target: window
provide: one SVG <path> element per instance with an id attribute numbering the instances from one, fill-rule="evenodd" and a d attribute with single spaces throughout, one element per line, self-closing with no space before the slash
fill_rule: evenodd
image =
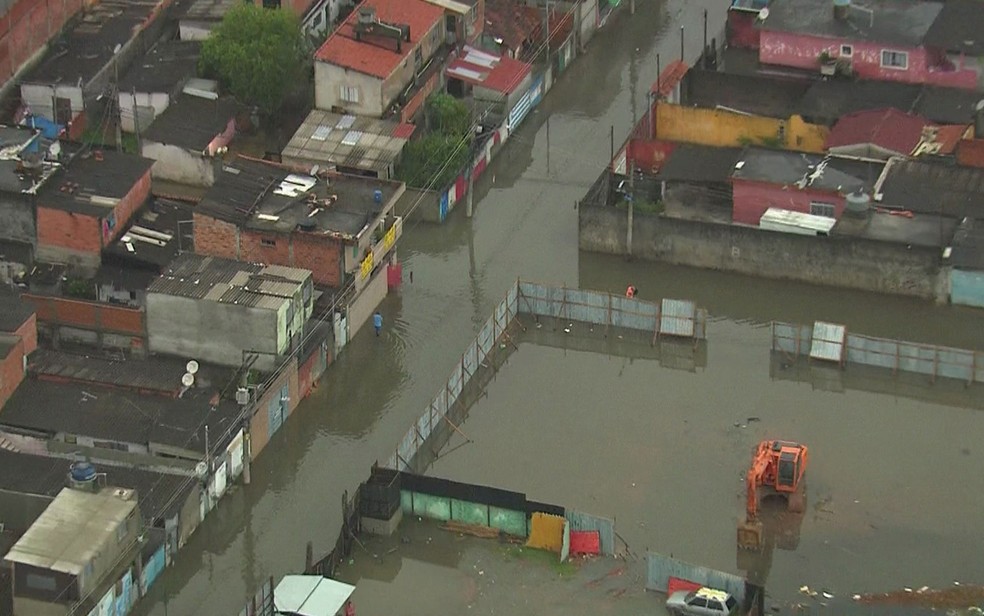
<path id="1" fill-rule="evenodd" d="M 117 528 L 116 533 L 117 542 L 121 543 L 125 540 L 127 536 L 128 526 L 127 521 L 123 521 Z"/>
<path id="2" fill-rule="evenodd" d="M 703 608 L 707 607 L 707 600 L 701 597 L 695 597 L 690 603 L 691 606 Z"/>
<path id="3" fill-rule="evenodd" d="M 908 53 L 904 52 L 888 50 L 881 50 L 881 67 L 903 70 L 907 70 L 908 66 Z"/>
<path id="4" fill-rule="evenodd" d="M 840 57 L 848 58 L 853 56 L 853 46 L 844 44 L 846 45 L 841 45 L 840 50 Z"/>
<path id="5" fill-rule="evenodd" d="M 27 587 L 34 590 L 38 590 L 52 592 L 56 591 L 56 582 L 54 577 L 50 576 L 34 574 L 26 574 L 26 583 Z"/>
<path id="6" fill-rule="evenodd" d="M 723 612 L 722 605 L 716 600 L 708 599 L 707 604 L 708 610 L 719 612 Z"/>
<path id="7" fill-rule="evenodd" d="M 819 202 L 811 202 L 810 207 L 810 215 L 821 216 L 832 218 L 836 218 L 836 212 L 834 204 Z"/>
<path id="8" fill-rule="evenodd" d="M 340 86 L 340 97 L 343 102 L 358 104 L 359 102 L 359 91 L 357 87 Z"/>
<path id="9" fill-rule="evenodd" d="M 261 246 L 268 247 L 276 247 L 276 240 L 273 239 L 261 238 Z"/>
<path id="10" fill-rule="evenodd" d="M 414 55 L 415 71 L 419 71 L 423 63 L 423 56 L 421 47 L 418 46 L 414 51 Z"/>

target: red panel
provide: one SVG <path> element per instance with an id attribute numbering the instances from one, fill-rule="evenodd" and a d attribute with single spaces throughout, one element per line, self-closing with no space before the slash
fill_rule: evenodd
<path id="1" fill-rule="evenodd" d="M 456 188 L 455 196 L 456 194 L 456 201 L 461 199 L 464 197 L 467 190 L 467 183 L 464 174 L 457 177 L 455 184 Z"/>
<path id="2" fill-rule="evenodd" d="M 387 283 L 389 288 L 391 289 L 399 287 L 402 281 L 402 264 L 398 263 L 388 265 L 387 272 Z"/>
<path id="3" fill-rule="evenodd" d="M 759 30 L 756 26 L 756 22 L 758 14 L 753 12 L 737 11 L 729 11 L 727 19 L 727 44 L 729 47 L 755 50 L 759 48 Z"/>
<path id="4" fill-rule="evenodd" d="M 688 591 L 696 590 L 702 587 L 701 584 L 693 582 L 680 578 L 670 577 L 668 583 L 667 594 L 671 596 L 674 592 L 683 591 Z"/>
<path id="5" fill-rule="evenodd" d="M 634 161 L 636 168 L 650 171 L 654 173 L 658 172 L 672 153 L 677 144 L 672 142 L 657 140 L 646 140 L 634 139 L 629 142 L 628 149 L 629 160 Z"/>
<path id="6" fill-rule="evenodd" d="M 600 536 L 598 531 L 571 531 L 570 536 L 570 553 L 574 555 L 587 554 L 595 555 L 600 554 Z"/>

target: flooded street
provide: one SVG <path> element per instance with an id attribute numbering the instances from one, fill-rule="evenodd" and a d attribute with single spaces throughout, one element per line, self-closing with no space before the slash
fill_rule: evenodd
<path id="1" fill-rule="evenodd" d="M 381 305 L 386 324 L 381 339 L 363 330 L 329 369 L 315 395 L 304 401 L 253 467 L 251 486 L 237 486 L 206 519 L 135 612 L 142 615 L 236 615 L 259 581 L 303 569 L 306 542 L 314 542 L 316 559 L 331 549 L 341 520 L 340 495 L 367 477 L 371 463 L 387 459 L 411 422 L 419 416 L 509 284 L 518 277 L 556 284 L 618 290 L 635 283 L 643 300 L 667 296 L 693 299 L 710 311 L 708 369 L 697 375 L 661 370 L 651 362 L 635 362 L 626 369 L 652 388 L 635 390 L 621 405 L 633 410 L 626 420 L 639 429 L 627 446 L 630 468 L 605 470 L 633 473 L 650 488 L 613 494 L 638 511 L 653 509 L 651 520 L 618 518 L 629 542 L 704 558 L 708 565 L 734 569 L 719 544 L 733 545 L 739 468 L 761 426 L 735 434 L 732 422 L 755 414 L 807 441 L 816 430 L 829 452 L 816 458 L 811 489 L 821 496 L 837 490 L 838 520 L 868 520 L 885 512 L 866 508 L 852 518 L 850 502 L 882 500 L 900 523 L 898 534 L 881 534 L 908 552 L 879 574 L 891 585 L 903 583 L 906 561 L 923 558 L 920 551 L 935 536 L 927 515 L 939 499 L 948 534 L 970 529 L 969 510 L 980 511 L 982 487 L 979 478 L 960 485 L 968 467 L 980 469 L 984 454 L 980 413 L 866 393 L 815 394 L 807 384 L 770 381 L 767 324 L 771 318 L 802 323 L 824 318 L 870 334 L 984 349 L 980 314 L 913 301 L 670 267 L 578 253 L 576 202 L 608 161 L 610 126 L 619 144 L 644 106 L 644 95 L 656 77 L 656 53 L 665 65 L 679 55 L 679 26 L 684 25 L 688 57 L 695 57 L 701 45 L 703 8 L 710 9 L 709 33 L 721 31 L 725 5 L 708 1 L 638 2 L 635 17 L 622 9 L 555 86 L 476 184 L 475 218 L 467 219 L 460 207 L 445 225 L 409 224 L 399 249 L 404 265 L 404 287 Z M 614 484 L 600 474 L 597 486 L 554 482 L 548 471 L 564 469 L 567 462 L 545 460 L 526 486 L 508 486 L 509 467 L 494 468 L 474 447 L 442 460 L 459 478 L 527 490 L 534 497 L 564 503 L 604 515 L 615 509 L 590 496 Z M 614 371 L 623 362 L 526 345 L 506 370 L 522 372 L 523 362 L 552 361 L 549 386 L 527 382 L 500 394 L 533 409 L 538 403 L 560 405 L 586 392 L 562 388 L 579 369 Z M 793 577 L 821 584 L 821 565 L 852 561 L 851 551 L 816 545 L 830 556 L 814 563 L 790 554 L 777 556 L 774 569 L 788 569 Z M 671 466 L 659 458 L 681 438 L 653 424 L 660 411 L 677 422 L 691 414 L 688 436 L 700 446 L 681 450 Z M 711 478 L 699 503 L 680 505 L 667 497 L 695 484 L 687 470 Z M 971 543 L 940 542 L 957 567 L 969 563 L 974 547 L 979 565 L 980 535 Z M 555 430 L 536 432 L 550 456 L 569 455 Z M 936 477 L 935 491 L 907 492 L 912 473 Z M 604 391 L 589 392 L 607 412 L 621 392 L 610 380 Z M 532 387 L 556 393 L 556 398 L 517 398 Z M 593 455 L 619 445 L 620 434 L 611 432 Z M 897 466 L 881 456 L 896 448 L 909 452 Z M 671 538 L 665 529 L 690 523 L 693 533 Z M 874 474 L 885 478 L 873 492 L 858 481 Z M 722 510 L 705 523 L 697 513 L 708 506 Z M 491 414 L 483 419 L 474 414 L 465 429 L 475 422 L 504 420 Z M 532 428 L 516 449 L 529 452 Z M 878 545 L 860 540 L 860 550 L 877 553 Z M 836 413 L 839 423 L 808 419 Z M 890 439 L 880 429 L 883 421 L 895 426 Z M 921 529 L 921 538 L 902 532 L 914 525 Z M 822 531 L 803 541 L 823 542 Z M 960 486 L 960 494 L 946 494 L 949 486 Z M 580 421 L 605 421 L 586 414 Z M 549 115 L 549 169 L 546 150 Z"/>

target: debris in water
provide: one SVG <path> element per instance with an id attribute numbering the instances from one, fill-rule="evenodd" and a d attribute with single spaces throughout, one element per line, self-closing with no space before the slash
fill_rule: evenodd
<path id="1" fill-rule="evenodd" d="M 970 585 L 956 585 L 943 589 L 920 589 L 920 592 L 914 592 L 912 588 L 906 587 L 901 590 L 888 593 L 868 594 L 859 597 L 859 601 L 868 604 L 887 604 L 917 606 L 935 609 L 964 609 L 984 603 L 984 586 Z"/>
<path id="2" fill-rule="evenodd" d="M 536 327 L 538 329 L 542 328 L 542 323 L 537 322 Z"/>
<path id="3" fill-rule="evenodd" d="M 912 588 L 908 587 L 904 587 L 903 590 L 907 593 L 911 593 L 913 592 Z"/>
<path id="4" fill-rule="evenodd" d="M 929 587 L 927 586 L 921 586 L 916 592 L 920 594 L 924 593 L 929 590 Z"/>
<path id="5" fill-rule="evenodd" d="M 570 333 L 571 329 L 569 327 L 562 330 L 566 333 Z"/>
<path id="6" fill-rule="evenodd" d="M 751 416 L 753 417 L 748 417 L 747 420 L 748 423 L 757 422 L 761 421 L 759 417 L 755 416 Z"/>
<path id="7" fill-rule="evenodd" d="M 479 570 L 478 573 L 480 575 L 484 575 L 484 570 Z"/>
<path id="8" fill-rule="evenodd" d="M 833 599 L 834 595 L 828 591 L 824 590 L 821 594 L 826 599 Z"/>
<path id="9" fill-rule="evenodd" d="M 859 600 L 863 597 L 859 594 L 856 594 L 852 595 L 852 600 L 857 601 Z"/>

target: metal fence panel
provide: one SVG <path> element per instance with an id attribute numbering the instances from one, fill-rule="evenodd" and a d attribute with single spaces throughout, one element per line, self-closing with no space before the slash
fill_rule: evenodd
<path id="1" fill-rule="evenodd" d="M 894 370 L 897 369 L 898 345 L 897 341 L 870 338 L 862 336 L 848 335 L 847 342 L 848 352 L 846 361 Z"/>
<path id="2" fill-rule="evenodd" d="M 527 522 L 526 513 L 501 508 L 493 506 L 489 506 L 489 525 L 506 533 L 512 535 L 525 538 L 527 535 Z"/>
<path id="3" fill-rule="evenodd" d="M 937 360 L 938 362 L 937 373 L 941 376 L 969 381 L 973 379 L 973 371 L 975 358 L 975 354 L 971 351 L 947 348 L 939 348 L 937 351 Z"/>
<path id="4" fill-rule="evenodd" d="M 471 525 L 488 526 L 489 520 L 488 505 L 459 500 L 455 499 L 451 499 L 451 519 L 460 522 Z"/>
<path id="5" fill-rule="evenodd" d="M 570 531 L 598 531 L 599 535 L 601 553 L 610 556 L 615 554 L 616 545 L 615 528 L 614 521 L 610 519 L 581 512 L 568 510 L 565 516 L 570 525 Z"/>
<path id="6" fill-rule="evenodd" d="M 449 498 L 430 495 L 414 492 L 412 497 L 413 503 L 413 514 L 426 518 L 442 521 L 448 521 L 451 517 L 451 503 Z"/>
<path id="7" fill-rule="evenodd" d="M 744 599 L 745 582 L 742 577 L 735 575 L 684 562 L 659 553 L 647 552 L 647 574 L 646 589 L 662 592 L 667 592 L 669 577 L 675 577 L 713 588 L 729 592 L 741 603 Z"/>
<path id="8" fill-rule="evenodd" d="M 695 303 L 691 301 L 670 299 L 662 299 L 659 321 L 659 333 L 675 336 L 692 337 L 696 334 L 696 325 L 697 311 Z"/>
<path id="9" fill-rule="evenodd" d="M 462 364 L 466 379 L 466 382 L 476 373 L 479 359 L 477 341 L 473 341 L 468 347 L 462 357 Z"/>
<path id="10" fill-rule="evenodd" d="M 569 521 L 565 521 L 563 531 L 562 544 L 560 556 L 560 561 L 565 562 L 569 559 L 570 549 L 570 534 L 571 530 Z"/>

